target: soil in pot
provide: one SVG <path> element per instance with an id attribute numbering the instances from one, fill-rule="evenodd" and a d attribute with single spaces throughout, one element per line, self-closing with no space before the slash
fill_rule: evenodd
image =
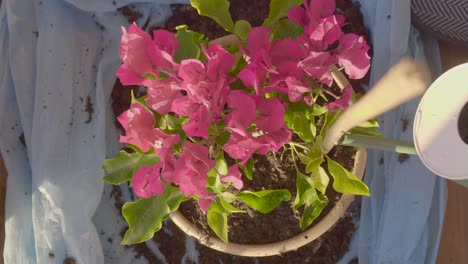
<path id="1" fill-rule="evenodd" d="M 199 263 L 336 263 L 348 250 L 348 246 L 359 219 L 360 205 L 360 200 L 358 197 L 345 214 L 334 227 L 319 238 L 296 251 L 286 253 L 280 256 L 261 258 L 238 257 L 216 251 L 199 244 L 189 238 L 170 221 L 165 222 L 163 230 L 155 234 L 153 240 L 158 244 L 160 252 L 164 255 L 168 263 L 191 263 L 197 259 Z M 251 222 L 244 224 L 239 224 L 234 217 L 230 219 L 230 241 L 241 243 L 257 243 L 274 242 L 289 238 L 301 232 L 298 223 L 298 218 L 293 215 L 289 204 L 285 203 L 277 211 L 275 216 L 268 215 L 264 216 L 250 209 L 249 214 L 259 216 L 251 218 Z M 209 18 L 200 17 L 194 9 L 187 5 L 172 5 L 173 15 L 162 28 L 173 32 L 176 25 L 187 24 L 190 29 L 203 33 L 211 40 L 227 34 L 222 28 Z M 293 167 L 292 163 L 280 163 L 275 155 L 270 155 L 261 162 L 257 161 L 257 169 L 260 173 L 252 183 L 245 180 L 246 188 L 257 190 L 263 185 L 249 187 L 263 177 L 270 181 L 271 173 L 265 169 L 273 169 L 279 179 L 293 178 L 291 182 L 277 188 L 287 188 L 295 194 L 295 170 L 287 167 Z M 243 19 L 250 21 L 253 26 L 259 26 L 268 14 L 270 0 L 243 1 L 239 0 L 231 0 L 231 12 L 234 20 Z M 363 20 L 358 7 L 349 0 L 337 0 L 337 8 L 346 18 L 347 23 L 343 30 L 364 36 L 369 44 L 369 34 L 363 24 Z M 130 106 L 130 90 L 138 91 L 138 87 L 125 87 L 117 80 L 112 93 L 114 114 L 118 116 Z M 335 151 L 338 160 L 345 168 L 352 169 L 355 149 L 341 147 Z M 149 263 L 159 263 L 153 252 L 144 244 L 132 246 L 139 256 L 147 259 Z M 207 223 L 203 221 L 204 215 L 200 213 L 198 208 L 185 203 L 182 207 L 188 219 L 202 218 L 196 223 Z M 130 5 L 120 11 L 131 23 L 141 15 L 134 11 Z M 330 186 L 328 196 L 330 201 L 329 206 L 323 211 L 323 217 L 340 196 L 332 191 Z M 349 80 L 356 92 L 363 92 L 361 85 L 368 82 L 368 76 L 362 81 Z M 198 252 L 198 256 L 188 259 L 186 253 L 191 247 L 195 247 Z M 118 190 L 114 194 L 116 207 L 120 210 L 123 203 L 119 197 Z M 259 228 L 259 233 L 245 231 L 248 225 Z M 287 226 L 279 233 L 277 226 Z M 212 232 L 207 229 L 207 233 Z"/>

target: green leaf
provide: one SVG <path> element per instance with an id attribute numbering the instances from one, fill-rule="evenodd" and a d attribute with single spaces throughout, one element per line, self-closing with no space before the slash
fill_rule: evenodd
<path id="1" fill-rule="evenodd" d="M 310 123 L 308 119 L 301 113 L 295 113 L 295 115 L 293 119 L 293 130 L 303 141 L 308 142 L 313 142 L 314 137 L 312 133 Z"/>
<path id="2" fill-rule="evenodd" d="M 210 227 L 216 234 L 220 239 L 226 243 L 228 243 L 228 232 L 227 213 L 225 213 L 222 207 L 217 203 L 213 203 L 210 207 L 207 212 L 207 220 L 208 224 Z"/>
<path id="3" fill-rule="evenodd" d="M 103 164 L 103 168 L 106 172 L 106 176 L 102 179 L 106 182 L 111 184 L 118 185 L 131 180 L 138 169 L 143 166 L 151 166 L 156 164 L 160 159 L 154 154 L 144 154 L 136 152 L 130 154 L 124 151 L 120 151 L 114 158 L 110 159 L 106 159 Z"/>
<path id="4" fill-rule="evenodd" d="M 228 165 L 224 157 L 224 153 L 222 150 L 218 156 L 217 155 L 215 169 L 220 175 L 227 175 L 228 173 Z"/>
<path id="5" fill-rule="evenodd" d="M 176 37 L 179 41 L 179 47 L 174 56 L 175 61 L 178 62 L 182 61 L 184 59 L 195 58 L 199 58 L 201 54 L 200 49 L 200 45 L 205 35 L 189 30 L 186 25 L 181 25 L 176 27 L 177 32 Z"/>
<path id="6" fill-rule="evenodd" d="M 227 31 L 233 32 L 234 28 L 234 23 L 230 14 L 229 9 L 230 5 L 229 1 L 225 0 L 190 0 L 192 7 L 196 8 L 199 14 L 200 15 L 209 17 L 216 21 L 220 25 Z"/>
<path id="7" fill-rule="evenodd" d="M 215 140 L 216 144 L 218 144 L 220 146 L 224 146 L 228 141 L 231 135 L 231 133 L 230 132 L 225 130 L 218 135 Z"/>
<path id="8" fill-rule="evenodd" d="M 224 192 L 220 194 L 220 197 L 226 201 L 226 202 L 231 203 L 235 201 L 236 199 L 237 201 L 237 197 L 233 194 L 229 192 Z"/>
<path id="9" fill-rule="evenodd" d="M 309 123 L 310 129 L 311 132 L 313 137 L 315 138 L 317 135 L 317 130 L 315 121 L 315 117 L 313 116 L 312 115 L 309 119 Z"/>
<path id="10" fill-rule="evenodd" d="M 207 189 L 214 193 L 218 193 L 217 194 L 224 192 L 226 188 L 222 183 L 220 179 L 220 177 L 216 170 L 217 169 L 211 169 L 207 174 L 208 178 L 207 185 Z"/>
<path id="11" fill-rule="evenodd" d="M 183 123 L 186 121 L 186 118 L 182 117 L 176 117 L 170 114 L 166 114 L 162 116 L 159 122 L 159 128 L 163 130 L 170 131 L 180 131 L 182 128 Z"/>
<path id="12" fill-rule="evenodd" d="M 287 19 L 283 19 L 279 21 L 278 22 L 274 30 L 275 34 L 275 39 L 279 38 L 282 39 L 291 38 L 295 39 L 303 33 L 304 29 L 300 26 L 291 22 L 291 21 Z"/>
<path id="13" fill-rule="evenodd" d="M 309 163 L 307 164 L 306 168 L 306 172 L 309 173 L 313 172 L 315 170 L 322 164 L 324 160 L 321 156 L 315 159 L 311 159 Z"/>
<path id="14" fill-rule="evenodd" d="M 325 170 L 321 167 L 319 166 L 312 172 L 311 177 L 311 179 L 313 183 L 314 187 L 322 193 L 325 194 L 327 186 L 328 186 L 329 182 L 329 177 Z"/>
<path id="15" fill-rule="evenodd" d="M 338 192 L 350 194 L 370 196 L 369 188 L 360 180 L 350 172 L 344 168 L 339 164 L 331 159 L 327 157 L 328 169 L 329 172 L 334 179 L 333 188 Z"/>
<path id="16" fill-rule="evenodd" d="M 301 0 L 271 0 L 270 3 L 270 10 L 269 14 L 267 18 L 264 22 L 263 25 L 268 27 L 273 25 L 275 23 L 280 19 L 287 15 L 287 13 L 293 6 L 297 6 L 301 5 L 303 1 Z"/>
<path id="17" fill-rule="evenodd" d="M 251 26 L 249 22 L 245 20 L 239 20 L 235 23 L 234 28 L 234 34 L 236 35 L 243 40 L 246 40 L 249 32 L 251 28 Z"/>
<path id="18" fill-rule="evenodd" d="M 309 163 L 313 160 L 310 157 L 302 153 L 298 152 L 296 152 L 299 158 L 304 165 L 310 164 Z"/>
<path id="19" fill-rule="evenodd" d="M 219 204 L 222 206 L 226 213 L 245 213 L 246 211 L 240 209 L 235 207 L 221 197 L 219 199 Z"/>
<path id="20" fill-rule="evenodd" d="M 313 116 L 320 116 L 326 113 L 327 113 L 327 109 L 319 105 L 315 104 L 313 107 L 311 112 L 309 113 Z"/>
<path id="21" fill-rule="evenodd" d="M 328 112 L 325 117 L 325 121 L 320 134 L 323 137 L 321 138 L 325 138 L 327 130 L 338 118 L 342 113 L 342 111 L 336 111 L 332 113 Z"/>
<path id="22" fill-rule="evenodd" d="M 378 120 L 372 119 L 374 120 L 370 120 L 363 123 L 358 126 L 358 127 L 367 128 L 379 127 L 379 125 L 377 121 Z"/>
<path id="23" fill-rule="evenodd" d="M 253 173 L 254 163 L 255 163 L 253 158 L 251 156 L 247 161 L 245 165 L 241 167 L 246 177 L 250 180 L 254 179 L 253 178 Z"/>
<path id="24" fill-rule="evenodd" d="M 297 170 L 296 187 L 296 196 L 294 201 L 292 205 L 292 207 L 296 209 L 304 205 L 308 205 L 312 203 L 316 198 L 317 194 L 312 182 L 311 178 L 298 171 Z"/>
<path id="25" fill-rule="evenodd" d="M 319 194 L 316 198 L 311 204 L 311 205 L 305 207 L 303 214 L 300 221 L 299 225 L 302 230 L 304 230 L 313 223 L 314 220 L 320 215 L 324 208 L 328 205 L 328 201 L 327 197 L 323 194 Z"/>
<path id="26" fill-rule="evenodd" d="M 347 134 L 359 135 L 372 136 L 379 137 L 383 136 L 383 133 L 380 132 L 377 128 L 378 127 L 366 127 L 368 128 L 362 127 L 356 127 L 347 132 L 349 133 Z"/>
<path id="27" fill-rule="evenodd" d="M 122 209 L 122 213 L 129 226 L 121 243 L 123 245 L 137 244 L 148 240 L 153 237 L 154 233 L 160 230 L 162 226 L 162 222 L 168 219 L 171 209 L 176 209 L 185 198 L 183 194 L 177 188 L 167 184 L 163 195 L 155 196 L 149 199 L 140 199 L 134 202 L 129 202 L 125 203 Z M 169 200 L 171 206 L 167 205 Z"/>
<path id="28" fill-rule="evenodd" d="M 266 190 L 255 192 L 248 191 L 244 191 L 238 194 L 237 197 L 250 207 L 255 209 L 260 212 L 265 214 L 270 212 L 280 205 L 281 202 L 285 201 L 289 201 L 291 198 L 291 193 L 285 189 L 279 190 Z"/>

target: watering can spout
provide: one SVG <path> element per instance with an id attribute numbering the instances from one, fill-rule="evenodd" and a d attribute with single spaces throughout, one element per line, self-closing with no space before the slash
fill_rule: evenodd
<path id="1" fill-rule="evenodd" d="M 344 111 L 343 113 L 327 131 L 323 144 L 324 153 L 328 153 L 340 140 L 345 133 L 351 129 L 367 121 L 395 108 L 412 99 L 423 94 L 427 90 L 430 80 L 430 75 L 427 69 L 421 64 L 413 59 L 407 58 L 403 58 L 395 65 L 357 102 Z"/>

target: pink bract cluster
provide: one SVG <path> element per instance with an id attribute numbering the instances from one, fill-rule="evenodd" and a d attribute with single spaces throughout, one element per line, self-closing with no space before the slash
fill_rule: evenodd
<path id="1" fill-rule="evenodd" d="M 241 165 L 245 164 L 254 152 L 265 154 L 270 151 L 277 152 L 285 143 L 290 142 L 293 132 L 286 126 L 284 118 L 288 103 L 303 101 L 309 105 L 313 104 L 311 93 L 313 82 L 331 86 L 333 81 L 330 71 L 331 65 L 339 64 L 351 79 L 363 78 L 370 66 L 370 58 L 367 53 L 369 48 L 362 37 L 352 34 L 344 34 L 341 29 L 345 22 L 342 15 L 334 15 L 335 1 L 315 0 L 310 4 L 305 0 L 304 7 L 293 7 L 288 14 L 288 20 L 304 28 L 304 33 L 295 39 L 288 38 L 271 41 L 271 30 L 266 27 L 254 27 L 247 36 L 246 47 L 239 47 L 247 64 L 236 77 L 229 74 L 236 63 L 236 56 L 214 43 L 201 47 L 204 59 L 186 59 L 176 63 L 174 58 L 180 43 L 173 33 L 163 30 L 153 31 L 153 38 L 134 23 L 128 29 L 122 28 L 123 33 L 120 48 L 120 56 L 123 62 L 117 74 L 123 85 L 143 85 L 148 88 L 145 102 L 148 107 L 135 103 L 118 118 L 126 132 L 119 142 L 131 144 L 146 152 L 153 150 L 161 160 L 156 165 L 141 167 L 131 181 L 137 196 L 147 198 L 163 193 L 164 181 L 177 185 L 187 197 L 198 197 L 201 210 L 206 211 L 215 195 L 207 190 L 208 172 L 217 164 L 210 156 L 209 148 L 205 142 L 213 142 L 209 133 L 210 126 L 223 127 L 232 134 L 221 149 Z M 182 128 L 189 139 L 183 143 L 181 153 L 174 155 L 173 146 L 180 143 L 181 137 L 177 134 L 168 134 L 156 127 L 153 111 L 160 115 L 170 114 L 175 116 L 189 118 Z M 219 177 L 225 185 L 231 184 L 239 190 L 243 187 L 238 165 L 229 166 L 227 174 Z M 346 108 L 352 97 L 352 88 L 346 87 L 342 97 L 327 105 L 329 111 Z M 229 87 L 238 78 L 246 88 L 240 90 Z M 286 97 L 270 97 L 265 95 L 276 92 Z"/>

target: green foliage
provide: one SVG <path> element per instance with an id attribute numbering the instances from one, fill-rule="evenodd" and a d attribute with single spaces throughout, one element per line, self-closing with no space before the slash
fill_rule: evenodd
<path id="1" fill-rule="evenodd" d="M 369 188 L 360 180 L 354 175 L 339 164 L 331 159 L 327 157 L 328 169 L 329 172 L 334 179 L 333 188 L 338 192 L 350 194 L 370 196 Z"/>
<path id="2" fill-rule="evenodd" d="M 238 36 L 240 39 L 245 40 L 246 40 L 249 32 L 250 32 L 251 28 L 251 26 L 249 22 L 245 20 L 239 20 L 235 23 L 234 28 L 234 34 Z"/>
<path id="3" fill-rule="evenodd" d="M 178 131 L 181 132 L 183 123 L 187 120 L 187 118 L 181 117 L 176 117 L 170 114 L 166 114 L 162 116 L 161 117 L 159 121 L 159 128 L 164 131 L 167 132 L 174 132 Z"/>
<path id="4" fill-rule="evenodd" d="M 289 201 L 291 198 L 291 194 L 288 190 L 282 189 L 280 190 L 266 190 L 255 192 L 248 191 L 244 191 L 238 194 L 237 197 L 250 207 L 255 209 L 260 212 L 265 214 L 270 212 L 280 205 L 281 202 L 285 201 Z"/>
<path id="5" fill-rule="evenodd" d="M 287 13 L 293 6 L 297 6 L 301 5 L 303 1 L 301 0 L 271 0 L 270 3 L 270 10 L 269 14 L 267 18 L 264 22 L 263 25 L 268 27 L 273 25 L 274 24 L 280 19 L 287 15 Z"/>
<path id="6" fill-rule="evenodd" d="M 207 189 L 213 193 L 217 193 L 218 194 L 224 192 L 226 188 L 223 184 L 220 179 L 220 176 L 215 169 L 211 169 L 208 173 L 208 176 Z"/>
<path id="7" fill-rule="evenodd" d="M 243 171 L 246 177 L 250 180 L 254 179 L 253 178 L 253 170 L 255 162 L 253 158 L 251 156 L 247 161 L 245 165 L 243 166 L 241 166 L 241 168 Z"/>
<path id="8" fill-rule="evenodd" d="M 192 7 L 196 8 L 200 15 L 209 17 L 216 21 L 220 25 L 227 31 L 232 32 L 234 31 L 234 23 L 230 14 L 229 9 L 230 5 L 229 1 L 225 0 L 190 0 Z"/>
<path id="9" fill-rule="evenodd" d="M 318 194 L 313 202 L 309 205 L 304 208 L 304 212 L 300 221 L 299 225 L 302 230 L 304 230 L 313 223 L 314 220 L 320 215 L 323 210 L 328 204 L 328 198 L 323 194 Z"/>
<path id="10" fill-rule="evenodd" d="M 210 227 L 216 234 L 220 239 L 226 243 L 228 243 L 228 228 L 227 217 L 228 213 L 245 213 L 245 211 L 239 209 L 233 206 L 221 197 L 216 197 L 215 201 L 211 205 L 207 212 L 207 222 Z"/>
<path id="11" fill-rule="evenodd" d="M 274 38 L 276 39 L 280 38 L 281 39 L 292 38 L 296 38 L 302 34 L 304 30 L 301 26 L 297 25 L 286 19 L 281 19 L 283 20 L 278 21 L 276 25 L 273 30 Z"/>
<path id="12" fill-rule="evenodd" d="M 367 121 L 360 125 L 352 129 L 348 132 L 349 134 L 360 135 L 370 136 L 374 136 L 379 137 L 384 135 L 379 131 L 378 130 L 379 125 L 377 121 L 375 119 L 373 120 Z"/>
<path id="13" fill-rule="evenodd" d="M 297 192 L 295 200 L 293 203 L 293 208 L 297 209 L 304 206 L 303 214 L 300 221 L 299 225 L 301 229 L 305 229 L 317 218 L 328 203 L 327 197 L 323 194 L 316 191 L 313 180 L 308 176 L 297 171 L 297 175 L 296 186 Z"/>
<path id="14" fill-rule="evenodd" d="M 143 166 L 151 166 L 157 163 L 160 159 L 154 154 L 143 154 L 138 152 L 130 154 L 124 151 L 120 151 L 114 158 L 110 159 L 106 159 L 103 164 L 103 168 L 106 172 L 106 176 L 102 179 L 106 182 L 111 184 L 118 185 L 131 180 L 138 169 Z"/>
<path id="15" fill-rule="evenodd" d="M 311 178 L 313 184 L 315 188 L 321 192 L 323 194 L 325 194 L 327 188 L 329 183 L 329 177 L 325 170 L 321 167 L 319 166 L 314 170 L 312 171 Z"/>
<path id="16" fill-rule="evenodd" d="M 162 222 L 168 219 L 170 212 L 177 210 L 181 202 L 182 202 L 186 199 L 183 194 L 177 189 L 179 188 L 167 184 L 162 195 L 155 196 L 149 199 L 140 199 L 134 202 L 129 202 L 125 203 L 122 209 L 122 213 L 129 226 L 121 243 L 123 245 L 137 244 L 145 241 L 153 237 L 154 233 L 160 230 L 162 226 Z"/>
<path id="17" fill-rule="evenodd" d="M 226 243 L 228 243 L 228 232 L 227 213 L 218 211 L 220 206 L 215 203 L 213 203 L 207 213 L 207 220 L 208 224 L 210 227 L 216 234 L 220 239 Z"/>
<path id="18" fill-rule="evenodd" d="M 224 157 L 224 152 L 219 152 L 221 153 L 217 156 L 216 161 L 215 170 L 221 175 L 227 175 L 228 173 L 228 165 Z"/>
<path id="19" fill-rule="evenodd" d="M 321 138 L 325 138 L 327 130 L 338 118 L 342 113 L 342 111 L 337 111 L 332 113 L 328 112 L 325 115 L 325 121 L 320 133 L 320 135 L 323 137 Z"/>
<path id="20" fill-rule="evenodd" d="M 176 27 L 177 32 L 176 37 L 179 41 L 179 47 L 174 56 L 175 61 L 178 62 L 182 61 L 184 59 L 195 58 L 199 58 L 201 54 L 200 47 L 200 43 L 203 41 L 204 35 L 190 30 L 188 28 L 186 25 L 181 25 Z"/>
<path id="21" fill-rule="evenodd" d="M 304 174 L 299 171 L 297 171 L 296 182 L 296 196 L 292 206 L 296 209 L 304 205 L 308 205 L 312 203 L 316 198 L 317 194 L 313 185 L 313 183 L 310 177 Z"/>
<path id="22" fill-rule="evenodd" d="M 216 144 L 218 144 L 220 146 L 224 146 L 228 141 L 231 135 L 231 133 L 230 132 L 225 130 L 218 135 L 215 140 Z"/>

